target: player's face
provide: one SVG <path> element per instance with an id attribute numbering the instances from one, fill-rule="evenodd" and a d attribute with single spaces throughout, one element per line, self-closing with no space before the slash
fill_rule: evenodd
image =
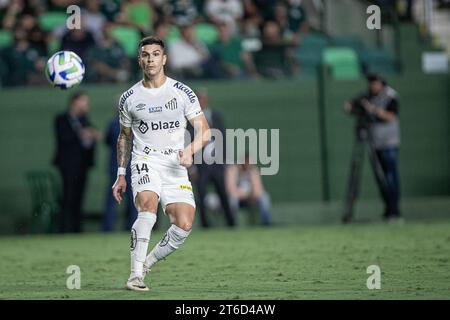
<path id="1" fill-rule="evenodd" d="M 162 71 L 165 64 L 167 58 L 162 47 L 156 44 L 152 44 L 150 45 L 146 45 L 141 48 L 138 58 L 139 64 L 141 68 L 147 77 L 151 78 L 156 76 Z"/>

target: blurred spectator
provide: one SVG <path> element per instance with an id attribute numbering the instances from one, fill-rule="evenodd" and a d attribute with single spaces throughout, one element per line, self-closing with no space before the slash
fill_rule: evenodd
<path id="1" fill-rule="evenodd" d="M 29 81 L 30 77 L 37 72 L 38 66 L 35 64 L 39 62 L 39 52 L 31 46 L 27 38 L 27 31 L 22 27 L 18 27 L 14 29 L 13 37 L 14 41 L 12 45 L 1 50 L 0 56 L 6 70 L 3 71 L 4 75 L 2 82 L 3 85 L 8 86 L 26 85 Z"/>
<path id="2" fill-rule="evenodd" d="M 168 61 L 170 69 L 180 78 L 199 78 L 211 76 L 216 77 L 220 76 L 214 63 L 211 59 L 208 49 L 204 44 L 196 39 L 194 33 L 194 25 L 191 24 L 181 27 L 181 38 L 169 43 L 168 48 Z"/>
<path id="3" fill-rule="evenodd" d="M 219 39 L 211 48 L 212 55 L 216 55 L 220 62 L 220 70 L 223 75 L 230 78 L 242 77 L 246 73 L 252 77 L 258 77 L 258 76 L 252 55 L 248 52 L 242 51 L 241 39 L 236 36 L 231 35 L 228 25 L 222 22 L 219 26 Z"/>
<path id="4" fill-rule="evenodd" d="M 80 29 L 76 29 L 70 30 L 62 37 L 60 50 L 65 50 L 72 51 L 79 55 L 81 59 L 86 60 L 86 53 L 89 48 L 95 45 L 95 41 L 93 35 L 83 27 Z"/>
<path id="5" fill-rule="evenodd" d="M 59 221 L 59 232 L 82 232 L 82 207 L 88 171 L 94 164 L 94 153 L 96 141 L 100 139 L 101 135 L 99 131 L 91 126 L 88 118 L 89 100 L 88 96 L 82 92 L 76 92 L 70 97 L 68 110 L 55 118 L 56 153 L 53 164 L 60 170 L 63 183 L 63 196 Z"/>
<path id="6" fill-rule="evenodd" d="M 205 6 L 205 11 L 210 21 L 217 25 L 223 23 L 227 24 L 232 34 L 239 32 L 238 24 L 244 13 L 244 7 L 242 1 L 236 0 L 207 0 Z"/>
<path id="7" fill-rule="evenodd" d="M 153 10 L 148 1 L 144 0 L 130 0 L 122 2 L 121 7 L 121 11 L 118 18 L 118 22 L 129 25 L 138 29 L 142 34 L 146 34 L 152 32 L 153 20 L 155 19 Z"/>
<path id="8" fill-rule="evenodd" d="M 154 31 L 153 35 L 160 39 L 164 41 L 166 41 L 168 35 L 170 30 L 171 26 L 170 24 L 162 20 L 154 24 Z"/>
<path id="9" fill-rule="evenodd" d="M 110 151 L 108 171 L 110 177 L 106 192 L 106 205 L 102 225 L 102 231 L 107 232 L 113 231 L 117 216 L 118 206 L 113 196 L 111 189 L 117 178 L 117 170 L 118 166 L 117 161 L 117 140 L 120 130 L 119 117 L 116 115 L 109 124 L 105 136 L 105 141 Z M 127 174 L 126 178 L 128 186 L 125 193 L 127 200 L 126 217 L 124 230 L 129 231 L 131 228 L 137 216 L 137 211 L 134 204 L 133 193 L 131 187 L 131 174 Z M 129 163 L 126 171 L 131 172 L 130 165 Z"/>
<path id="10" fill-rule="evenodd" d="M 283 40 L 287 42 L 295 45 L 299 44 L 301 34 L 308 30 L 308 24 L 306 23 L 306 19 L 305 10 L 298 3 L 302 2 L 292 1 L 286 1 L 289 6 L 282 4 L 276 5 L 274 12 L 274 18 L 277 23 L 280 26 Z"/>
<path id="11" fill-rule="evenodd" d="M 104 26 L 102 39 L 99 46 L 92 47 L 86 52 L 87 63 L 90 67 L 87 71 L 87 81 L 108 82 L 126 82 L 130 77 L 130 62 L 123 49 L 115 40 L 111 33 L 112 27 L 111 23 Z"/>
<path id="12" fill-rule="evenodd" d="M 102 31 L 104 26 L 106 22 L 106 18 L 100 10 L 100 0 L 89 0 L 85 2 L 85 7 L 81 11 L 81 15 L 83 18 L 83 24 L 84 28 L 92 34 L 98 44 L 102 39 L 103 35 Z"/>
<path id="13" fill-rule="evenodd" d="M 283 77 L 289 74 L 293 67 L 289 58 L 288 48 L 288 44 L 282 40 L 281 31 L 279 25 L 273 21 L 269 21 L 264 24 L 263 29 L 262 49 L 255 54 L 255 64 L 257 65 L 259 73 L 266 77 L 278 79 Z"/>
<path id="14" fill-rule="evenodd" d="M 238 212 L 239 207 L 246 207 L 250 208 L 256 205 L 259 211 L 262 224 L 268 226 L 272 224 L 271 213 L 271 203 L 269 194 L 265 191 L 258 168 L 250 163 L 250 159 L 249 155 L 246 155 L 243 164 L 231 165 L 227 167 L 226 174 L 226 184 L 228 193 L 230 197 L 230 203 L 234 212 Z"/>
<path id="15" fill-rule="evenodd" d="M 215 163 L 209 164 L 203 163 L 192 166 L 189 172 L 196 184 L 197 195 L 197 200 L 200 216 L 200 220 L 202 227 L 206 228 L 210 226 L 207 215 L 207 208 L 206 204 L 207 188 L 210 183 L 214 185 L 216 193 L 218 194 L 225 217 L 228 226 L 235 226 L 234 216 L 230 206 L 225 184 L 224 169 L 225 164 Z M 209 124 L 210 128 L 218 130 L 222 133 L 223 140 L 223 146 L 225 146 L 225 128 L 224 122 L 220 113 L 210 108 L 208 96 L 206 90 L 199 90 L 197 94 L 199 101 L 201 107 Z M 213 139 L 201 151 L 205 158 L 214 154 L 216 157 L 221 158 L 225 161 L 225 147 L 221 150 L 217 149 Z M 192 138 L 194 135 L 194 130 L 189 124 L 189 131 Z"/>
<path id="16" fill-rule="evenodd" d="M 41 1 L 37 0 L 3 0 L 0 4 L 0 15 L 1 27 L 7 29 L 12 30 L 18 25 L 18 21 L 22 19 L 24 15 L 29 15 L 33 17 L 37 17 L 40 13 L 44 11 L 44 7 Z"/>
<path id="17" fill-rule="evenodd" d="M 84 0 L 47 0 L 46 3 L 47 11 L 53 11 L 66 12 L 67 8 L 71 5 L 76 5 L 80 6 Z"/>
<path id="18" fill-rule="evenodd" d="M 193 0 L 169 0 L 168 6 L 165 12 L 170 16 L 172 20 L 171 22 L 179 26 L 195 23 L 197 19 L 198 15 L 197 8 Z"/>
<path id="19" fill-rule="evenodd" d="M 100 10 L 107 20 L 109 22 L 113 22 L 118 20 L 119 19 L 121 7 L 120 6 L 120 1 L 116 0 L 101 0 L 100 5 Z"/>

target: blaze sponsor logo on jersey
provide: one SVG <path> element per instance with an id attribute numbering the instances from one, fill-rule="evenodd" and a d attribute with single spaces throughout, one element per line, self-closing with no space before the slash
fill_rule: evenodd
<path id="1" fill-rule="evenodd" d="M 155 122 L 151 122 L 151 126 L 152 130 L 156 130 L 171 129 L 176 129 L 180 127 L 180 121 L 176 120 L 178 121 L 170 121 L 166 122 L 162 121 Z"/>
<path id="2" fill-rule="evenodd" d="M 188 190 L 192 192 L 192 187 L 188 185 L 180 185 L 180 187 L 179 185 L 180 189 L 184 190 Z"/>
<path id="3" fill-rule="evenodd" d="M 131 89 L 129 90 L 123 94 L 121 98 L 119 103 L 119 107 L 120 111 L 123 111 L 123 107 L 125 102 L 127 99 L 127 98 L 133 94 L 133 89 Z"/>
<path id="4" fill-rule="evenodd" d="M 165 108 L 169 110 L 173 110 L 177 109 L 177 102 L 176 98 L 174 98 L 172 99 L 165 104 Z"/>
<path id="5" fill-rule="evenodd" d="M 148 131 L 149 127 L 147 123 L 142 120 L 141 121 L 138 128 L 139 129 L 141 133 L 145 134 Z"/>
<path id="6" fill-rule="evenodd" d="M 160 106 L 156 106 L 158 107 L 149 107 L 149 113 L 155 113 L 162 112 L 162 107 Z"/>
<path id="7" fill-rule="evenodd" d="M 148 155 L 150 153 L 150 149 L 147 145 L 143 150 L 144 153 Z"/>
<path id="8" fill-rule="evenodd" d="M 138 104 L 136 107 L 136 111 L 141 111 L 145 109 L 146 105 L 141 103 L 142 104 Z"/>
<path id="9" fill-rule="evenodd" d="M 190 102 L 193 103 L 196 101 L 196 97 L 194 93 L 191 89 L 179 82 L 176 82 L 174 85 L 174 87 L 184 92 L 188 97 Z"/>

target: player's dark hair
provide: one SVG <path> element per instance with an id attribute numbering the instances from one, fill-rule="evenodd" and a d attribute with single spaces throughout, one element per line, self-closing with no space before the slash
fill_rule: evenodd
<path id="1" fill-rule="evenodd" d="M 72 105 L 74 101 L 75 101 L 81 97 L 83 96 L 87 96 L 87 94 L 83 91 L 76 91 L 76 92 L 72 94 L 69 98 L 69 105 Z"/>
<path id="2" fill-rule="evenodd" d="M 149 36 L 144 38 L 139 42 L 139 47 L 138 45 L 139 51 L 143 46 L 147 45 L 151 45 L 154 44 L 159 45 L 164 51 L 165 49 L 165 45 L 163 40 L 157 37 L 153 36 Z"/>

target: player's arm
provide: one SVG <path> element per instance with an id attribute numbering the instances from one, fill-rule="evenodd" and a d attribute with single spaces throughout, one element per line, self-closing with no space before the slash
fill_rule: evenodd
<path id="1" fill-rule="evenodd" d="M 182 151 L 181 150 L 179 155 L 180 161 L 181 166 L 190 167 L 192 164 L 192 158 L 195 153 L 203 148 L 203 147 L 211 138 L 211 134 L 209 126 L 205 117 L 203 113 L 189 120 L 190 123 L 194 129 L 194 138 L 192 142 Z"/>
<path id="2" fill-rule="evenodd" d="M 132 132 L 131 127 L 127 127 L 122 125 L 120 127 L 120 131 L 117 142 L 117 159 L 118 167 L 117 179 L 113 187 L 113 194 L 116 201 L 120 204 L 122 200 L 121 193 L 126 191 L 126 186 L 126 178 L 125 180 L 126 170 L 131 154 L 132 136 Z"/>

